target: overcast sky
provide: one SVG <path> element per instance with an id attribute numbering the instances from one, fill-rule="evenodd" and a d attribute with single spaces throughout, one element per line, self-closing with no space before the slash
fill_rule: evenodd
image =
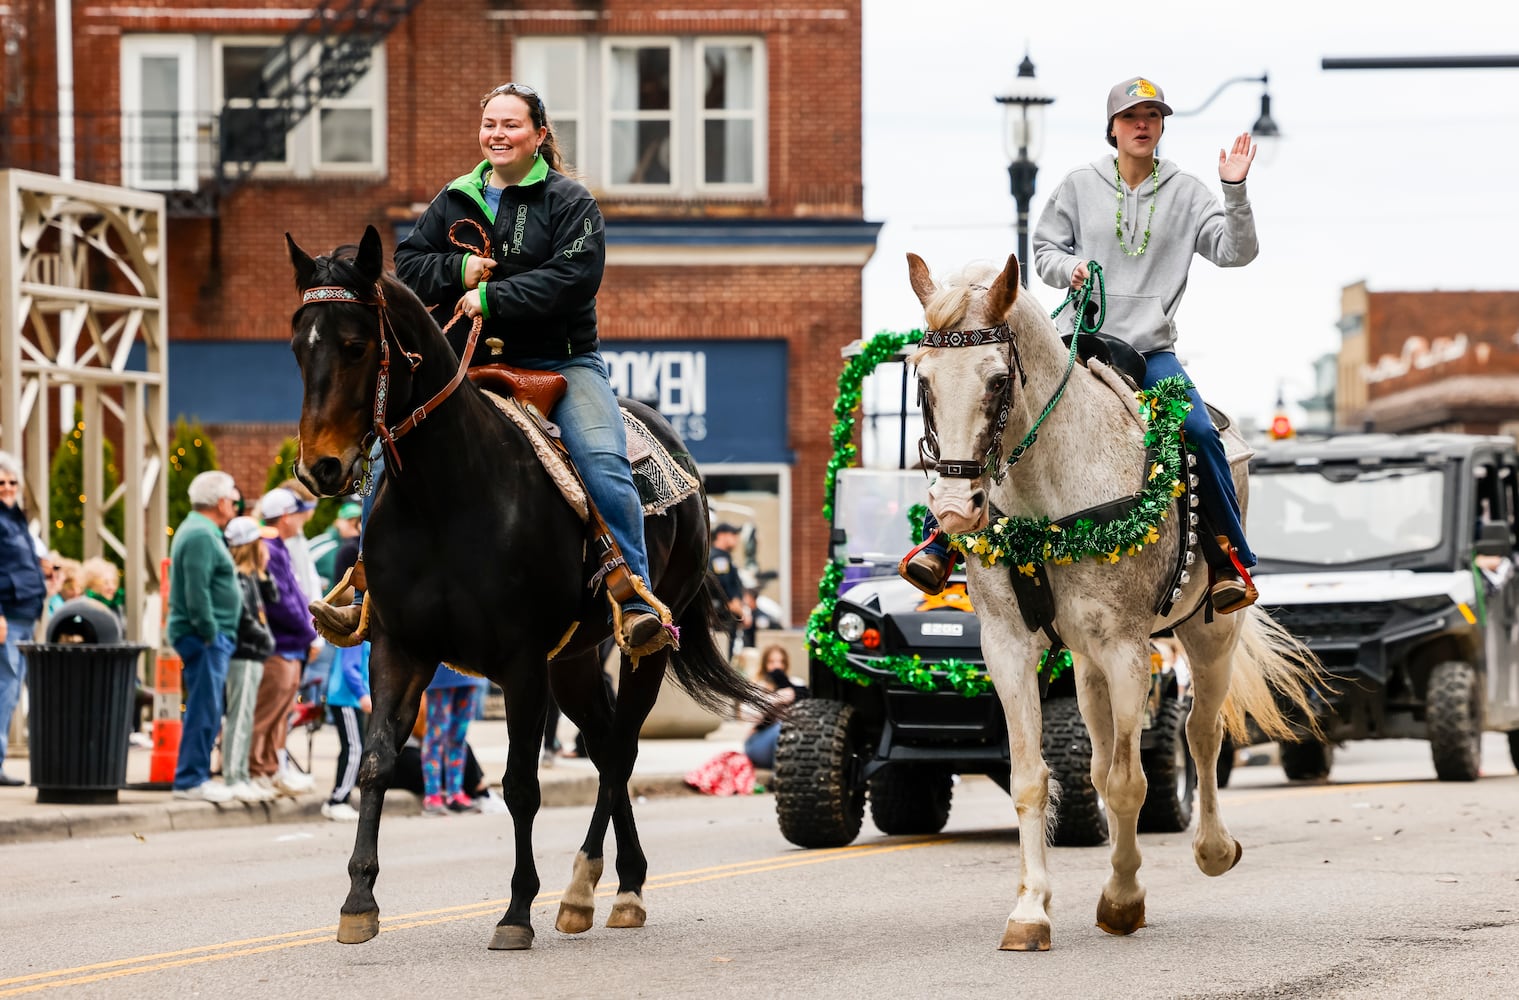
<path id="1" fill-rule="evenodd" d="M 1194 109 L 1230 77 L 1269 74 L 1273 116 L 1284 134 L 1270 157 L 1259 155 L 1247 180 L 1262 252 L 1245 268 L 1224 270 L 1196 257 L 1180 312 L 1178 352 L 1209 402 L 1264 423 L 1282 384 L 1289 401 L 1312 394 L 1311 361 L 1337 347 L 1341 287 L 1364 279 L 1372 290 L 1519 289 L 1519 70 L 1324 71 L 1323 56 L 1519 54 L 1519 4 L 1511 0 L 1457 0 L 1419 5 L 1354 0 L 1260 3 L 1037 3 L 1002 0 L 936 0 L 928 5 L 864 0 L 864 169 L 866 218 L 886 223 L 865 274 L 864 334 L 921 326 L 922 312 L 906 281 L 905 252 L 916 251 L 940 274 L 974 260 L 1002 260 L 1016 250 L 1015 217 L 1002 145 L 1002 109 L 992 98 L 1007 89 L 1027 48 L 1051 104 L 1029 228 L 1062 175 L 1110 150 L 1102 139 L 1106 92 L 1115 81 L 1141 74 L 1154 80 L 1177 112 Z M 1241 82 L 1224 91 L 1201 115 L 1169 118 L 1159 153 L 1218 189 L 1217 152 L 1257 119 L 1261 85 Z M 1034 276 L 1033 293 L 1051 309 L 1064 297 Z M 1168 223 L 1163 196 L 1153 227 Z"/>

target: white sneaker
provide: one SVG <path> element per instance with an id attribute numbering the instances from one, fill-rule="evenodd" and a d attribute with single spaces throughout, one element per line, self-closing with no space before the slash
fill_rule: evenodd
<path id="1" fill-rule="evenodd" d="M 266 801 L 272 797 L 272 793 L 258 787 L 247 781 L 239 781 L 227 787 L 233 798 L 239 801 L 248 803 Z"/>
<path id="2" fill-rule="evenodd" d="M 322 805 L 321 810 L 322 815 L 330 820 L 340 822 L 356 822 L 360 817 L 358 810 L 346 803 L 337 803 L 327 802 Z"/>
<path id="3" fill-rule="evenodd" d="M 187 789 L 175 789 L 172 794 L 174 799 L 185 800 L 197 800 L 217 803 L 228 802 L 233 799 L 233 793 L 224 783 L 208 780 L 199 786 Z"/>
<path id="4" fill-rule="evenodd" d="M 509 808 L 502 798 L 495 790 L 491 789 L 484 795 L 478 796 L 475 800 L 480 807 L 481 814 L 502 814 L 509 813 Z"/>
<path id="5" fill-rule="evenodd" d="M 293 797 L 311 791 L 314 786 L 314 781 L 310 775 L 291 770 L 279 772 L 273 779 L 273 786 L 281 794 Z"/>

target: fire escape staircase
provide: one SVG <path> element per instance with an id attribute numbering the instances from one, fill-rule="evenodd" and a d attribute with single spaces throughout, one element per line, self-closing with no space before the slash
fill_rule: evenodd
<path id="1" fill-rule="evenodd" d="M 219 202 L 249 178 L 258 164 L 270 160 L 282 149 L 287 135 L 323 101 L 341 98 L 371 69 L 374 49 L 422 0 L 317 0 L 313 12 L 273 49 L 263 67 L 255 94 L 229 99 L 220 112 L 214 175 L 195 192 L 185 192 L 171 202 L 171 214 L 217 217 Z"/>

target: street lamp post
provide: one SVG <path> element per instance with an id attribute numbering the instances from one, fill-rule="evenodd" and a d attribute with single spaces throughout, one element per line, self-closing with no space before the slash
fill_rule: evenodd
<path id="1" fill-rule="evenodd" d="M 1202 112 L 1227 88 L 1238 83 L 1260 83 L 1263 88 L 1260 100 L 1260 111 L 1257 119 L 1251 128 L 1251 135 L 1264 150 L 1268 144 L 1258 140 L 1273 140 L 1281 138 L 1281 133 L 1271 114 L 1271 100 L 1268 87 L 1269 75 L 1264 73 L 1259 77 L 1236 77 L 1224 82 L 1199 106 L 1190 110 L 1173 112 L 1178 116 L 1193 116 Z"/>
<path id="2" fill-rule="evenodd" d="M 1027 286 L 1030 267 L 1028 248 L 1029 214 L 1037 170 L 1036 161 L 1042 146 L 1044 109 L 1055 100 L 1044 94 L 1034 78 L 1034 66 L 1026 53 L 1007 92 L 994 98 L 1004 109 L 1004 138 L 1011 192 L 1017 207 L 1017 247 L 1021 281 Z"/>

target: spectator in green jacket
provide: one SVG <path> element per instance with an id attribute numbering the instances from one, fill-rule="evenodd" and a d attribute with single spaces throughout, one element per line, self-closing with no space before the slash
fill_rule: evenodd
<path id="1" fill-rule="evenodd" d="M 187 492 L 193 509 L 175 531 L 170 553 L 168 640 L 181 658 L 185 703 L 173 794 L 175 798 L 220 802 L 230 801 L 232 794 L 225 784 L 211 780 L 210 757 L 223 715 L 224 693 L 230 658 L 235 649 L 242 601 L 235 568 L 221 531 L 235 515 L 239 495 L 232 476 L 222 471 L 207 471 L 194 477 Z"/>

